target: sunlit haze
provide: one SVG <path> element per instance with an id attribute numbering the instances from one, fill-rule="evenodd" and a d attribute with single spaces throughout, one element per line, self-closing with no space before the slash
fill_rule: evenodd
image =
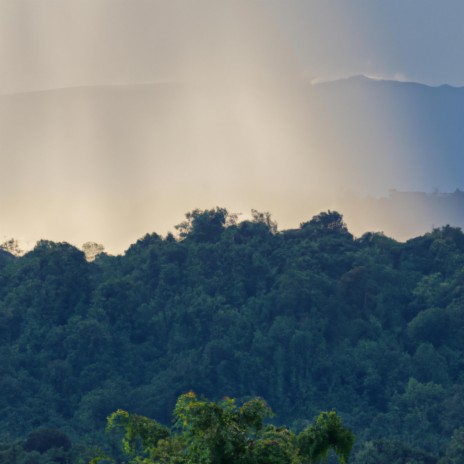
<path id="1" fill-rule="evenodd" d="M 413 81 L 434 86 L 444 84 L 464 85 L 463 35 L 460 19 L 464 18 L 464 7 L 457 1 L 408 1 L 374 2 L 331 0 L 306 1 L 196 0 L 0 0 L 0 213 L 1 217 L 0 240 L 15 237 L 30 243 L 42 239 L 70 242 L 78 246 L 87 241 L 102 243 L 109 252 L 119 253 L 146 233 L 171 231 L 187 211 L 222 206 L 232 212 L 248 214 L 251 208 L 271 212 L 281 228 L 296 227 L 322 210 L 339 209 L 346 217 L 350 229 L 359 234 L 372 225 L 355 213 L 350 198 L 387 195 L 390 189 L 409 191 L 453 190 L 464 186 L 462 175 L 451 153 L 446 159 L 419 102 L 425 86 L 414 87 L 405 99 L 395 87 L 371 87 L 377 81 L 359 78 L 338 80 L 355 75 L 398 81 Z"/>

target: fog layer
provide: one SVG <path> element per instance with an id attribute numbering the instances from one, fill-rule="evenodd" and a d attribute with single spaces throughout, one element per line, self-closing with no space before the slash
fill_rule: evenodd
<path id="1" fill-rule="evenodd" d="M 64 240 L 77 244 L 90 240 L 104 243 L 110 251 L 119 252 L 148 231 L 167 232 L 191 209 L 224 206 L 234 212 L 248 213 L 251 208 L 271 211 L 283 227 L 294 227 L 322 209 L 346 207 L 346 193 L 382 195 L 390 188 L 430 190 L 430 173 L 416 116 L 401 98 L 392 99 L 388 92 L 370 92 L 362 80 L 312 86 L 304 77 L 304 68 L 262 4 L 243 0 L 233 2 L 125 0 L 35 1 L 0 2 L 0 25 L 2 62 L 0 108 L 0 183 L 2 228 L 0 234 L 34 240 L 41 238 Z M 446 168 L 437 182 L 446 187 L 457 186 Z"/>

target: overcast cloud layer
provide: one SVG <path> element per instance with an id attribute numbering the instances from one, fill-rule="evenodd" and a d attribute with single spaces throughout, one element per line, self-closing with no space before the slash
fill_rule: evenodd
<path id="1" fill-rule="evenodd" d="M 253 66 L 258 69 L 261 54 L 272 60 L 271 55 L 286 46 L 287 59 L 297 58 L 302 70 L 309 76 L 322 79 L 330 79 L 359 74 L 405 79 L 436 85 L 443 84 L 464 85 L 464 34 L 462 26 L 464 3 L 459 0 L 390 0 L 386 2 L 366 0 L 298 0 L 221 1 L 201 0 L 190 2 L 174 0 L 0 0 L 0 92 L 5 93 L 67 86 L 142 82 L 185 78 L 195 73 L 203 75 L 214 62 L 221 68 L 226 61 L 228 69 L 214 70 L 223 73 L 233 70 L 249 71 L 248 58 L 259 59 Z M 275 27 L 274 37 L 270 38 L 269 27 Z M 295 72 L 291 64 L 287 72 Z"/>

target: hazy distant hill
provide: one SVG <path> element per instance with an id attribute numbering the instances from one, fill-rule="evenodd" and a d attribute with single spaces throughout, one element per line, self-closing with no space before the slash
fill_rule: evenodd
<path id="1" fill-rule="evenodd" d="M 354 77 L 349 79 L 311 86 L 310 98 L 323 100 L 328 116 L 339 136 L 327 139 L 327 144 L 333 143 L 339 153 L 351 151 L 358 153 L 352 160 L 362 172 L 360 182 L 366 168 L 367 176 L 375 171 L 376 163 L 381 169 L 378 175 L 373 175 L 371 188 L 367 189 L 371 194 L 363 198 L 349 195 L 339 203 L 345 203 L 351 221 L 358 230 L 378 229 L 403 240 L 445 224 L 464 227 L 464 196 L 461 190 L 464 184 L 464 89 L 449 86 L 431 87 L 422 84 L 372 80 L 364 77 Z M 390 180 L 389 194 L 375 194 L 375 184 L 379 182 L 384 187 L 383 175 Z"/>
<path id="2" fill-rule="evenodd" d="M 392 189 L 387 196 L 378 198 L 369 196 L 365 198 L 351 197 L 347 198 L 347 205 L 350 205 L 351 219 L 362 230 L 372 229 L 382 231 L 387 235 L 394 235 L 399 240 L 406 240 L 416 233 L 420 233 L 425 230 L 429 230 L 444 225 L 450 225 L 464 228 L 464 192 L 458 189 L 454 192 L 450 193 L 435 192 L 431 193 L 421 192 L 403 192 Z"/>
<path id="3" fill-rule="evenodd" d="M 273 211 L 282 228 L 295 226 L 307 216 L 323 209 L 343 210 L 352 230 L 357 234 L 379 226 L 359 202 L 347 202 L 353 195 L 385 197 L 389 190 L 431 192 L 436 190 L 453 192 L 464 185 L 464 158 L 461 153 L 464 142 L 464 89 L 445 86 L 434 88 L 419 84 L 371 80 L 363 77 L 313 85 L 305 81 L 266 80 L 222 82 L 181 82 L 73 88 L 0 96 L 0 150 L 4 159 L 0 175 L 0 196 L 10 199 L 0 207 L 5 238 L 34 230 L 39 236 L 23 237 L 31 242 L 43 237 L 80 244 L 88 239 L 104 243 L 108 250 L 119 250 L 148 230 L 164 232 L 181 218 L 184 211 L 203 205 L 223 204 L 236 211 L 248 211 L 251 207 Z M 418 223 L 428 225 L 425 229 L 406 231 L 406 237 L 421 233 L 452 219 L 425 216 Z M 394 216 L 385 231 L 399 237 Z"/>
<path id="4" fill-rule="evenodd" d="M 405 190 L 431 191 L 435 189 L 453 191 L 464 184 L 464 157 L 462 156 L 464 144 L 464 88 L 457 88 L 449 86 L 431 87 L 422 84 L 391 81 L 378 81 L 359 76 L 347 79 L 311 86 L 309 93 L 311 99 L 322 101 L 337 137 L 330 138 L 341 153 L 358 152 L 352 158 L 353 162 L 387 159 L 391 159 L 394 165 L 408 167 L 409 173 L 396 172 L 398 179 L 403 185 L 396 184 L 392 179 L 390 187 Z M 390 149 L 396 147 L 396 152 Z"/>
<path id="5" fill-rule="evenodd" d="M 262 121 L 266 129 L 287 129 L 285 119 L 278 121 L 279 111 L 292 115 L 296 126 L 292 134 L 282 132 L 282 136 L 293 136 L 303 141 L 308 133 L 311 137 L 306 147 L 294 147 L 289 139 L 286 155 L 288 163 L 297 161 L 296 156 L 306 149 L 308 163 L 314 163 L 314 150 L 350 169 L 344 174 L 349 177 L 340 183 L 353 187 L 353 179 L 360 180 L 370 194 L 381 185 L 385 192 L 389 188 L 429 191 L 436 189 L 453 191 L 464 183 L 464 158 L 461 153 L 464 142 L 464 89 L 447 86 L 429 87 L 422 84 L 372 80 L 364 77 L 354 77 L 321 84 L 281 82 L 277 85 L 248 85 L 232 87 L 220 84 L 216 87 L 170 83 L 73 88 L 0 96 L 0 146 L 3 152 L 12 153 L 11 166 L 27 170 L 27 165 L 39 159 L 47 163 L 71 162 L 74 170 L 87 160 L 100 175 L 122 162 L 131 158 L 142 163 L 149 157 L 163 163 L 162 168 L 174 162 L 165 159 L 174 157 L 183 164 L 200 163 L 218 156 L 229 167 L 235 163 L 227 162 L 227 155 L 241 158 L 246 154 L 253 162 L 253 145 L 241 127 L 245 113 L 254 107 L 256 113 L 265 109 L 275 112 L 273 121 Z M 221 148 L 225 155 L 199 152 Z M 124 170 L 123 176 L 141 175 L 140 171 Z M 222 142 L 217 140 L 217 130 L 227 139 Z M 275 135 L 270 132 L 261 135 L 272 139 Z M 236 98 L 244 98 L 240 105 Z M 379 173 L 377 168 L 388 168 Z"/>

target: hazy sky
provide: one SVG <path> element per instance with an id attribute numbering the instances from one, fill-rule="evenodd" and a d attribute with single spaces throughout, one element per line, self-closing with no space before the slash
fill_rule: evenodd
<path id="1" fill-rule="evenodd" d="M 0 240 L 13 236 L 32 241 L 42 238 L 70 241 L 78 246 L 89 239 L 104 243 L 110 251 L 121 251 L 146 232 L 164 233 L 182 220 L 183 213 L 197 207 L 225 206 L 234 211 L 247 213 L 251 208 L 271 210 L 283 227 L 294 226 L 316 213 L 311 204 L 332 206 L 330 202 L 317 202 L 323 191 L 339 192 L 347 178 L 358 183 L 349 159 L 339 159 L 335 168 L 333 153 L 327 153 L 322 140 L 330 128 L 321 126 L 318 106 L 309 114 L 301 102 L 300 82 L 330 80 L 357 74 L 436 84 L 464 85 L 464 2 L 460 0 L 190 0 L 0 0 L 0 217 Z M 413 162 L 406 160 L 384 172 L 406 170 Z M 309 118 L 319 124 L 317 134 L 305 125 Z M 403 137 L 392 142 L 404 148 L 411 145 Z"/>
<path id="2" fill-rule="evenodd" d="M 363 74 L 381 77 L 403 79 L 435 85 L 446 84 L 464 86 L 464 3 L 460 0 L 303 0 L 264 0 L 261 2 L 273 11 L 275 20 L 299 57 L 310 76 L 325 78 L 336 78 L 348 75 Z"/>
<path id="3" fill-rule="evenodd" d="M 287 53 L 297 59 L 302 71 L 311 77 L 330 79 L 356 74 L 366 74 L 391 78 L 395 77 L 437 85 L 444 83 L 464 86 L 464 3 L 460 0 L 260 0 L 214 0 L 0 0 L 0 93 L 68 86 L 134 82 L 183 78 L 186 70 L 219 60 L 216 54 L 227 54 L 224 60 L 247 70 L 246 56 L 274 53 L 278 52 L 275 47 L 288 48 Z M 253 53 L 243 50 L 245 40 Z M 270 30 L 275 27 L 274 36 L 270 44 Z"/>

